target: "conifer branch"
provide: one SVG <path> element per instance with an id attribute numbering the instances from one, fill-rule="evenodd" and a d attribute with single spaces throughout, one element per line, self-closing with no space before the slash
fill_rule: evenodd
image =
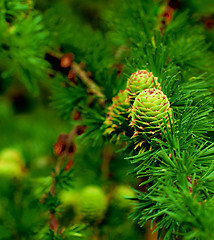
<path id="1" fill-rule="evenodd" d="M 77 64 L 75 61 L 71 61 L 70 69 L 74 72 L 85 85 L 88 89 L 88 92 L 91 93 L 98 98 L 98 102 L 104 107 L 105 107 L 105 96 L 102 92 L 99 86 L 89 77 L 87 72 L 83 70 L 81 64 Z M 61 53 L 51 52 L 50 55 L 59 59 L 63 59 L 61 58 L 65 55 Z"/>
<path id="2" fill-rule="evenodd" d="M 101 90 L 99 86 L 93 82 L 93 80 L 89 78 L 86 72 L 81 68 L 80 64 L 78 64 L 75 62 L 73 62 L 71 67 L 73 68 L 73 69 L 82 81 L 88 88 L 88 91 L 92 93 L 97 97 L 98 97 L 98 102 L 103 106 L 105 106 L 105 97 Z"/>
<path id="3" fill-rule="evenodd" d="M 82 160 L 85 170 L 80 164 L 76 169 L 83 173 L 87 184 L 102 181 L 114 186 L 128 180 L 121 172 L 124 162 L 110 160 L 116 156 L 106 143 L 110 138 L 132 163 L 127 170 L 139 179 L 136 194 L 133 198 L 136 207 L 132 217 L 141 225 L 147 227 L 147 238 L 177 240 L 181 234 L 182 239 L 199 240 L 214 239 L 214 184 L 214 166 L 213 162 L 214 154 L 213 134 L 214 126 L 212 89 L 213 57 L 202 27 L 186 12 L 179 12 L 178 3 L 182 5 L 184 1 L 176 1 L 117 0 L 111 14 L 105 16 L 110 24 L 101 31 L 94 31 L 61 5 L 43 14 L 33 8 L 33 0 L 1 0 L 0 48 L 4 81 L 3 85 L 8 85 L 8 78 L 13 76 L 22 81 L 32 91 L 39 87 L 38 79 L 44 80 L 49 76 L 53 77 L 53 81 L 49 81 L 53 92 L 53 106 L 65 117 L 71 118 L 71 112 L 80 111 L 81 118 L 71 120 L 80 122 L 85 126 L 75 126 L 69 134 L 62 133 L 54 146 L 54 151 L 58 158 L 54 169 L 38 195 L 41 200 L 41 191 L 45 193 L 42 202 L 48 214 L 47 224 L 41 232 L 41 240 L 71 239 L 76 225 L 72 226 L 72 231 L 57 215 L 62 213 L 61 200 L 66 208 L 66 202 L 60 197 L 61 192 L 72 187 L 73 174 L 73 154 L 75 150 L 74 137 L 86 130 L 80 141 L 89 144 L 88 148 L 83 148 L 77 154 L 79 164 Z M 108 195 L 108 206 L 104 203 L 101 216 L 96 215 L 97 209 L 87 212 L 93 215 L 94 226 L 92 239 L 97 240 L 107 238 L 100 223 L 114 194 L 114 188 Z M 9 230 L 8 236 L 2 236 L 8 227 L 0 227 L 0 238 L 10 238 L 10 231 L 15 238 L 31 239 L 29 234 L 19 236 L 19 223 L 17 229 Z M 0 221 L 13 223 L 7 215 L 17 215 L 11 211 L 7 212 L 3 209 L 8 203 L 0 203 Z M 113 67 L 123 68 L 124 76 L 119 78 Z M 50 62 L 53 66 L 52 70 L 64 74 L 50 74 Z M 195 2 L 188 0 L 184 3 L 192 8 Z M 110 218 L 102 222 L 105 228 L 111 222 Z M 80 206 L 88 202 L 85 197 L 81 197 Z M 90 167 L 94 168 L 91 175 L 86 173 Z M 46 54 L 51 49 L 58 51 Z M 153 229 L 148 230 L 148 225 L 153 225 Z M 155 227 L 156 233 L 149 236 Z M 120 178 L 115 173 L 119 169 Z M 6 213 L 1 220 L 2 211 Z M 139 239 L 136 237 L 125 237 L 131 239 Z M 81 60 L 87 66 L 85 70 Z M 127 221 L 119 217 L 120 222 Z M 26 228 L 21 226 L 21 232 Z M 99 203 L 99 199 L 92 202 Z M 89 204 L 89 211 L 93 204 Z M 116 240 L 117 236 L 110 237 Z"/>
<path id="4" fill-rule="evenodd" d="M 69 156 L 69 154 L 73 153 L 74 151 L 70 153 L 70 148 L 72 145 L 74 137 L 77 133 L 78 129 L 78 126 L 74 126 L 70 133 L 66 136 L 66 141 L 63 137 L 63 140 L 58 139 L 58 140 L 54 147 L 55 152 L 59 157 L 55 169 L 55 171 L 51 173 L 51 174 L 53 178 L 52 184 L 50 188 L 49 193 L 43 198 L 42 202 L 45 204 L 53 199 L 57 199 L 54 201 L 58 202 L 56 192 L 57 188 L 57 184 L 59 184 L 60 180 L 59 178 L 62 178 L 62 173 L 60 172 L 66 172 L 71 171 L 71 168 L 73 164 L 73 160 Z M 64 227 L 60 228 L 59 222 L 57 217 L 56 214 L 56 209 L 53 209 L 58 207 L 58 204 L 53 207 L 53 205 L 49 210 L 49 218 L 50 216 L 49 225 L 50 229 L 54 232 L 55 235 L 62 235 L 64 230 Z"/>

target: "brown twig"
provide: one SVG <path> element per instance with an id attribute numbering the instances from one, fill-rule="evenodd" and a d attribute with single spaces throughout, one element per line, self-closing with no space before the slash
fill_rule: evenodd
<path id="1" fill-rule="evenodd" d="M 151 221 L 148 221 L 146 224 L 146 233 L 145 240 L 157 240 L 158 233 L 157 230 L 154 234 L 153 231 L 154 231 L 156 227 L 154 223 L 153 223 L 154 225 L 152 229 L 150 228 L 151 224 Z"/>
<path id="2" fill-rule="evenodd" d="M 102 161 L 101 170 L 103 179 L 107 180 L 110 176 L 110 163 L 114 156 L 114 152 L 112 147 L 109 143 L 109 145 L 106 145 L 102 153 Z"/>
<path id="3" fill-rule="evenodd" d="M 97 85 L 89 78 L 87 73 L 82 69 L 80 65 L 75 62 L 73 62 L 71 67 L 73 68 L 73 69 L 82 81 L 88 88 L 89 92 L 93 93 L 94 95 L 98 97 L 98 102 L 103 106 L 105 106 L 105 97 L 98 85 Z"/>
<path id="4" fill-rule="evenodd" d="M 77 64 L 76 62 L 72 61 L 70 66 L 71 70 L 72 71 L 76 74 L 83 83 L 87 86 L 88 90 L 88 92 L 92 93 L 92 94 L 98 98 L 98 102 L 103 106 L 105 107 L 105 96 L 102 92 L 99 86 L 96 84 L 94 82 L 89 76 L 89 74 L 85 71 L 84 71 L 82 66 L 80 65 L 82 64 Z M 53 57 L 58 59 L 62 59 L 64 55 L 65 54 L 53 52 L 50 52 L 49 55 Z"/>
<path id="5" fill-rule="evenodd" d="M 52 196 L 54 196 L 56 193 L 56 182 L 54 176 L 60 172 L 60 169 L 66 159 L 66 158 L 68 155 L 69 147 L 72 143 L 75 135 L 76 135 L 78 128 L 78 126 L 74 126 L 70 133 L 69 133 L 67 138 L 66 141 L 66 146 L 63 152 L 59 154 L 60 159 L 58 160 L 55 168 L 55 172 L 53 172 L 51 173 L 53 177 L 53 181 L 49 191 Z M 63 230 L 64 229 L 59 229 L 59 224 L 58 220 L 54 212 L 49 211 L 50 218 L 49 225 L 50 229 L 52 229 L 56 235 L 58 230 L 59 230 L 59 234 L 62 234 Z"/>

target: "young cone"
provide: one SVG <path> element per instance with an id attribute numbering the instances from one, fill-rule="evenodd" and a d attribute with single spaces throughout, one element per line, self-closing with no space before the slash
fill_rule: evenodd
<path id="1" fill-rule="evenodd" d="M 112 204 L 121 209 L 130 209 L 132 207 L 131 202 L 133 202 L 129 199 L 126 198 L 130 197 L 128 198 L 134 198 L 135 196 L 134 191 L 128 186 L 124 185 L 120 185 L 116 187 L 113 193 L 112 200 Z"/>
<path id="2" fill-rule="evenodd" d="M 129 97 L 130 101 L 133 103 L 135 99 L 139 93 L 146 89 L 151 88 L 161 89 L 160 84 L 159 82 L 158 84 L 158 78 L 154 76 L 152 72 L 148 72 L 147 70 L 138 70 L 137 72 L 133 73 L 132 74 L 130 78 L 128 79 L 127 84 L 127 90 Z"/>
<path id="3" fill-rule="evenodd" d="M 112 104 L 108 109 L 107 117 L 104 123 L 105 124 L 107 128 L 106 129 L 105 134 L 112 134 L 110 133 L 117 131 L 115 130 L 120 130 L 124 131 L 123 126 L 123 125 L 128 119 L 129 112 L 130 106 L 129 101 L 127 97 L 127 91 L 125 90 L 118 92 L 118 95 L 113 98 L 113 102 Z"/>
<path id="4" fill-rule="evenodd" d="M 104 216 L 108 205 L 106 196 L 102 189 L 100 187 L 96 186 L 86 186 L 79 195 L 77 201 L 76 211 L 83 219 L 91 221 L 96 220 L 101 220 Z"/>
<path id="5" fill-rule="evenodd" d="M 163 118 L 167 119 L 169 118 L 168 114 L 172 115 L 171 114 L 172 110 L 170 107 L 170 104 L 168 99 L 166 95 L 164 95 L 162 91 L 154 88 L 150 89 L 146 89 L 139 94 L 136 98 L 133 105 L 131 115 L 131 122 L 130 124 L 135 130 L 133 137 L 146 133 L 149 137 L 153 135 L 158 131 L 160 130 L 160 126 L 163 126 L 164 123 Z"/>
<path id="6" fill-rule="evenodd" d="M 20 152 L 19 153 L 16 149 L 10 148 L 9 148 L 2 150 L 0 153 L 0 177 L 13 178 L 20 178 L 24 176 L 24 169 L 25 167 L 24 160 Z"/>

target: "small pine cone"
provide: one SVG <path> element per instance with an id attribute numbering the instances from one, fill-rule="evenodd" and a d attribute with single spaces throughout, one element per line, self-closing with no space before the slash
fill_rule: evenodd
<path id="1" fill-rule="evenodd" d="M 114 189 L 111 201 L 112 205 L 113 205 L 120 209 L 129 209 L 133 206 L 131 204 L 132 200 L 126 198 L 132 198 L 136 197 L 134 192 L 129 186 L 123 185 L 119 185 Z"/>
<path id="2" fill-rule="evenodd" d="M 112 104 L 108 109 L 107 117 L 104 123 L 105 124 L 107 128 L 105 132 L 105 134 L 110 134 L 118 129 L 120 129 L 122 126 L 124 122 L 128 120 L 129 110 L 130 112 L 130 106 L 128 97 L 126 89 L 122 91 L 120 91 L 117 96 L 115 96 L 112 100 L 113 103 Z"/>
<path id="3" fill-rule="evenodd" d="M 131 102 L 134 102 L 134 99 L 139 95 L 137 94 L 141 93 L 144 89 L 151 88 L 161 89 L 160 84 L 159 82 L 158 84 L 158 78 L 153 76 L 152 72 L 147 72 L 147 70 L 138 70 L 137 72 L 133 73 L 132 74 L 130 78 L 128 79 L 127 84 L 127 89 L 129 97 Z"/>
<path id="4" fill-rule="evenodd" d="M 20 152 L 15 149 L 9 148 L 5 149 L 0 153 L 0 177 L 6 178 L 9 179 L 15 178 L 20 179 L 24 177 L 25 173 L 25 165 L 24 160 Z"/>
<path id="5" fill-rule="evenodd" d="M 139 94 L 136 98 L 133 105 L 131 115 L 132 119 L 130 124 L 135 130 L 133 137 L 137 137 L 140 133 L 141 134 L 145 133 L 149 135 L 153 135 L 158 131 L 160 130 L 160 126 L 163 126 L 164 122 L 163 123 L 163 118 L 167 119 L 169 118 L 168 113 L 171 115 L 172 109 L 170 108 L 170 104 L 168 99 L 166 95 L 164 95 L 162 91 L 154 88 L 150 88 L 152 89 L 146 89 Z"/>
<path id="6" fill-rule="evenodd" d="M 92 221 L 95 220 L 100 220 L 104 217 L 106 210 L 108 206 L 107 198 L 105 194 L 101 188 L 100 187 L 91 185 L 84 188 L 80 193 L 77 199 L 76 200 L 76 204 L 75 209 L 78 215 L 82 218 L 86 220 Z"/>

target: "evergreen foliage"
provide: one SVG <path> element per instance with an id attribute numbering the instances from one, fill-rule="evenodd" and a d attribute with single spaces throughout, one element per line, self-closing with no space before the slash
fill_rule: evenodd
<path id="1" fill-rule="evenodd" d="M 61 134 L 54 146 L 55 160 L 46 172 L 52 175 L 35 179 L 34 174 L 19 179 L 15 175 L 5 180 L 5 176 L 0 180 L 8 182 L 8 186 L 15 189 L 12 193 L 5 188 L 1 188 L 1 195 L 12 196 L 10 203 L 3 197 L 3 206 L 12 206 L 4 222 L 0 228 L 0 239 L 77 239 L 81 238 L 86 239 L 101 237 L 105 239 L 140 239 L 141 235 L 139 229 L 133 230 L 131 220 L 120 211 L 112 194 L 117 192 L 115 184 L 126 184 L 129 180 L 134 186 L 136 195 L 126 196 L 133 200 L 131 217 L 142 227 L 149 221 L 158 233 L 157 239 L 189 239 L 205 240 L 214 238 L 214 201 L 214 163 L 214 145 L 212 137 L 214 128 L 213 103 L 213 71 L 214 57 L 212 44 L 207 42 L 206 33 L 199 17 L 213 13 L 213 5 L 207 0 L 208 11 L 201 7 L 201 1 L 179 1 L 180 6 L 172 6 L 173 1 L 118 0 L 105 2 L 101 0 L 93 9 L 99 17 L 90 16 L 86 24 L 83 16 L 84 8 L 79 5 L 78 11 L 71 10 L 71 5 L 76 6 L 76 2 L 53 1 L 53 6 L 40 12 L 31 0 L 0 0 L 0 42 L 2 81 L 4 86 L 12 79 L 22 81 L 31 93 L 36 93 L 45 86 L 51 90 L 51 105 L 69 124 L 72 129 L 69 134 Z M 75 214 L 75 200 L 67 210 L 60 196 L 62 190 L 69 190 L 73 188 L 80 193 L 79 208 L 84 216 L 81 220 Z M 99 194 L 87 193 L 87 197 L 82 194 L 89 184 L 98 186 L 93 187 Z M 0 105 L 0 121 L 5 122 L 4 115 L 14 116 Z M 25 223 L 31 214 L 31 207 L 40 200 L 43 207 L 36 205 L 29 223 Z M 19 223 L 13 216 L 19 217 L 26 207 L 26 217 Z M 27 177 L 31 178 L 33 189 L 26 193 L 30 188 L 28 181 L 24 182 Z M 74 219 L 66 221 L 66 214 L 72 215 Z M 5 210 L 0 210 L 0 222 L 4 221 L 2 217 Z M 121 231 L 121 222 L 127 227 L 126 231 Z M 12 231 L 6 224 L 12 220 Z M 112 236 L 107 232 L 115 227 Z M 95 201 L 100 201 L 98 205 L 93 205 Z M 39 215 L 37 211 L 47 213 Z M 52 128 L 58 129 L 57 123 Z M 77 151 L 73 144 L 78 145 Z M 50 132 L 49 139 L 53 137 Z M 45 131 L 46 125 L 41 130 Z M 124 174 L 128 171 L 130 175 Z"/>

